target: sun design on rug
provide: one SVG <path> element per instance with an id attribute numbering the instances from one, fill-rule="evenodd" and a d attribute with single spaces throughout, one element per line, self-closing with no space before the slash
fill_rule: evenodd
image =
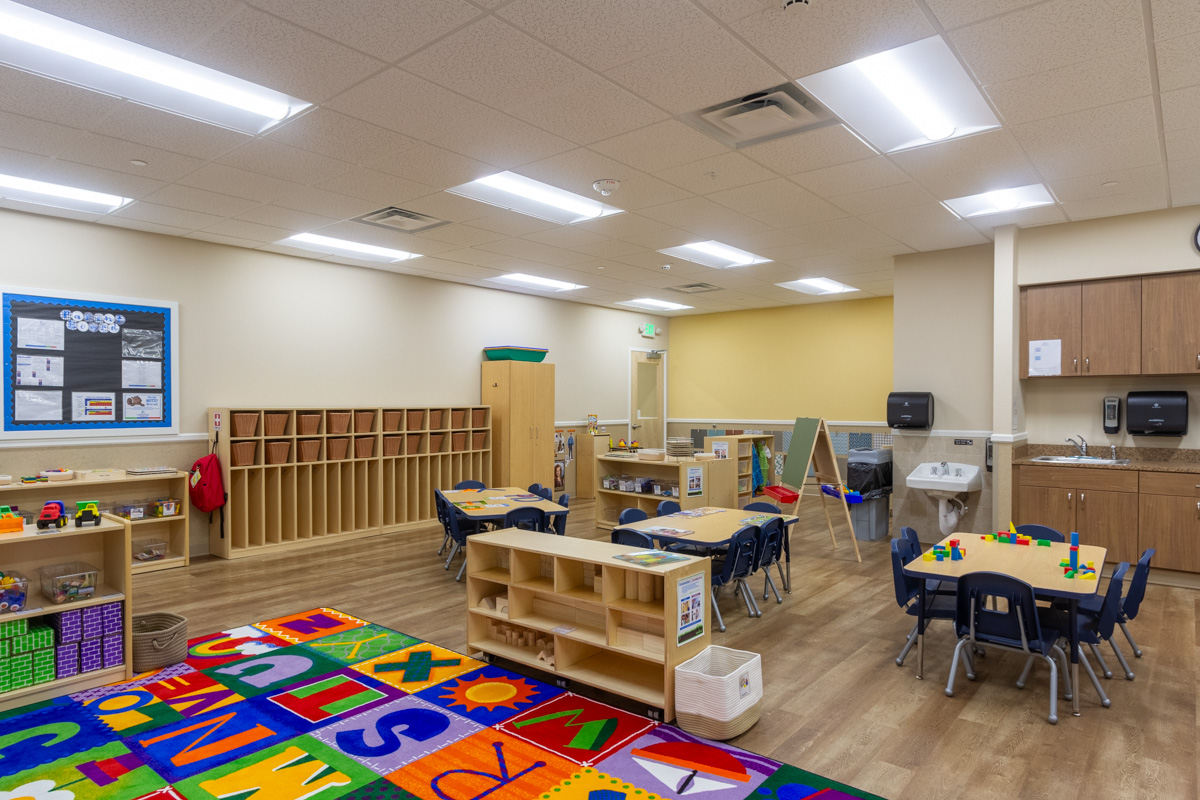
<path id="1" fill-rule="evenodd" d="M 519 704 L 530 702 L 537 693 L 537 689 L 521 678 L 507 680 L 480 676 L 468 681 L 457 679 L 454 684 L 444 687 L 449 693 L 440 695 L 440 699 L 451 700 L 450 706 L 463 705 L 468 713 L 483 708 L 490 712 L 499 707 L 518 709 Z"/>

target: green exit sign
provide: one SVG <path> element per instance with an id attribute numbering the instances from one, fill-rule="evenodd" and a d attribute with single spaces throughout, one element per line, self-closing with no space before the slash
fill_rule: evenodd
<path id="1" fill-rule="evenodd" d="M 641 326 L 641 335 L 646 338 L 654 338 L 657 333 L 656 325 L 653 323 L 646 323 Z"/>

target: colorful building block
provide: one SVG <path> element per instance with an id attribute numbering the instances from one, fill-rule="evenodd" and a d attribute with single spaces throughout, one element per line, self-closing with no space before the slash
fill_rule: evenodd
<path id="1" fill-rule="evenodd" d="M 32 652 L 18 655 L 14 655 L 6 660 L 5 665 L 8 675 L 10 691 L 27 687 L 33 684 L 32 659 Z"/>
<path id="2" fill-rule="evenodd" d="M 100 606 L 103 623 L 103 631 L 104 635 L 119 634 L 123 632 L 123 604 L 119 602 L 107 604 Z"/>
<path id="3" fill-rule="evenodd" d="M 25 618 L 18 618 L 0 622 L 0 638 L 10 638 L 27 634 L 28 628 L 28 620 Z"/>
<path id="4" fill-rule="evenodd" d="M 80 610 L 82 613 L 82 635 L 84 639 L 96 638 L 104 635 L 104 626 L 103 613 L 100 606 L 92 606 Z"/>
<path id="5" fill-rule="evenodd" d="M 1085 580 L 1097 580 L 1096 572 L 1092 571 L 1091 572 L 1087 572 L 1080 577 Z"/>
<path id="6" fill-rule="evenodd" d="M 65 678 L 79 674 L 79 644 L 75 642 L 61 644 L 56 647 L 56 678 Z"/>
<path id="7" fill-rule="evenodd" d="M 932 552 L 928 552 L 923 554 L 923 561 L 934 561 L 935 557 Z"/>
<path id="8" fill-rule="evenodd" d="M 937 562 L 941 562 L 945 560 L 945 553 L 940 551 L 935 554 Z"/>
<path id="9" fill-rule="evenodd" d="M 35 651 L 32 655 L 32 662 L 33 684 L 47 683 L 54 680 L 56 676 L 55 669 L 55 652 L 53 648 L 49 648 Z"/>
<path id="10" fill-rule="evenodd" d="M 119 634 L 103 636 L 103 648 L 102 655 L 104 668 L 108 668 L 120 665 L 124 663 L 124 646 L 123 637 Z"/>
<path id="11" fill-rule="evenodd" d="M 28 626 L 26 634 L 12 638 L 11 642 L 13 655 L 18 655 L 52 647 L 54 643 L 54 631 L 49 625 L 41 620 L 34 619 Z"/>
<path id="12" fill-rule="evenodd" d="M 1039 539 L 1037 542 L 1037 546 L 1041 546 L 1050 547 L 1051 543 L 1049 540 Z"/>
<path id="13" fill-rule="evenodd" d="M 83 673 L 103 669 L 103 639 L 99 638 L 83 639 L 80 645 L 79 671 Z"/>
<path id="14" fill-rule="evenodd" d="M 78 642 L 82 639 L 82 615 L 81 610 L 76 609 L 61 612 L 50 617 L 49 622 L 56 632 L 56 643 L 60 644 Z"/>

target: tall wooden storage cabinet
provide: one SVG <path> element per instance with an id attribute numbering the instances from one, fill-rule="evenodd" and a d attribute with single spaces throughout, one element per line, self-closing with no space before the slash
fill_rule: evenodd
<path id="1" fill-rule="evenodd" d="M 481 401 L 492 406 L 493 485 L 523 487 L 536 483 L 553 487 L 555 394 L 554 389 L 554 365 L 515 361 L 486 361 L 482 363 Z"/>

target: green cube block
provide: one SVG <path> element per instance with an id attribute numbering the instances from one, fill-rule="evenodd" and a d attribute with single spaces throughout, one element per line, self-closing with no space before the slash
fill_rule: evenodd
<path id="1" fill-rule="evenodd" d="M 32 653 L 11 656 L 8 660 L 9 668 L 9 691 L 27 687 L 33 684 Z"/>
<path id="2" fill-rule="evenodd" d="M 0 638 L 9 638 L 26 634 L 28 630 L 28 620 L 24 617 L 20 618 L 12 619 L 0 622 Z"/>
<path id="3" fill-rule="evenodd" d="M 33 683 L 36 684 L 46 683 L 55 680 L 55 652 L 53 648 L 34 651 L 32 655 L 32 661 Z"/>
<path id="4" fill-rule="evenodd" d="M 9 691 L 11 687 L 9 665 L 10 657 L 0 658 L 0 693 Z"/>
<path id="5" fill-rule="evenodd" d="M 29 653 L 54 646 L 54 630 L 47 624 L 36 619 L 28 625 L 27 631 L 24 635 L 16 636 L 11 639 L 13 654 Z"/>
<path id="6" fill-rule="evenodd" d="M 7 659 L 11 654 L 11 640 L 7 639 L 0 639 L 0 659 Z"/>

